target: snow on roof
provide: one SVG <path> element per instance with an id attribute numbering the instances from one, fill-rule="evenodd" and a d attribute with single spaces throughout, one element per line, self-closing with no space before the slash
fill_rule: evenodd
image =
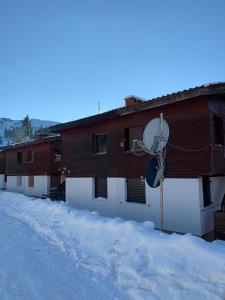
<path id="1" fill-rule="evenodd" d="M 11 144 L 6 146 L 4 146 L 0 149 L 6 150 L 13 149 L 19 147 L 23 147 L 27 146 L 41 143 L 50 141 L 55 139 L 60 138 L 60 134 L 55 134 L 56 133 L 47 136 L 43 136 L 43 138 L 32 139 L 25 141 L 20 142 Z"/>

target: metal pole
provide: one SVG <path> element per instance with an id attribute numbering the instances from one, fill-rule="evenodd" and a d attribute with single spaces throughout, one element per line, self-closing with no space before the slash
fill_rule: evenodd
<path id="1" fill-rule="evenodd" d="M 160 113 L 160 230 L 163 231 L 163 197 L 163 113 Z"/>

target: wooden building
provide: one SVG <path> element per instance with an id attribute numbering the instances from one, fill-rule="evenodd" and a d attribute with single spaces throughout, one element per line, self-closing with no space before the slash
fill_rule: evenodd
<path id="1" fill-rule="evenodd" d="M 2 149 L 0 149 L 0 189 L 4 189 L 5 187 L 5 182 L 6 178 L 5 173 L 5 151 Z"/>
<path id="2" fill-rule="evenodd" d="M 166 150 L 166 157 L 168 161 L 168 173 L 164 182 L 164 223 L 166 231 L 189 232 L 201 236 L 207 234 L 213 230 L 213 212 L 219 208 L 225 192 L 225 165 L 224 142 L 225 96 L 225 83 L 216 83 L 202 86 L 150 100 L 144 101 L 134 96 L 127 97 L 125 107 L 71 122 L 58 125 L 51 128 L 56 132 L 61 133 L 62 145 L 62 166 L 66 176 L 66 200 L 80 208 L 95 210 L 106 216 L 120 216 L 126 219 L 132 219 L 140 221 L 151 220 L 158 228 L 160 219 L 159 198 L 159 188 L 150 188 L 140 177 L 144 176 L 146 165 L 151 156 L 135 156 L 132 151 L 133 139 L 142 140 L 143 131 L 146 124 L 152 119 L 158 117 L 162 112 L 170 127 L 170 135 Z"/>
<path id="3" fill-rule="evenodd" d="M 61 143 L 60 136 L 40 136 L 39 138 L 31 141 L 15 144 L 4 148 L 5 160 L 5 169 L 6 181 L 5 188 L 9 191 L 23 193 L 27 195 L 40 197 L 45 196 L 49 196 L 51 188 L 53 189 L 60 185 L 62 180 L 60 171 L 59 173 L 61 158 Z"/>

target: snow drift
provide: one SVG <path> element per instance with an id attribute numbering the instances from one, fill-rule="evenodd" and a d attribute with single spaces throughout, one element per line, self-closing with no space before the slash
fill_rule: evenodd
<path id="1" fill-rule="evenodd" d="M 132 221 L 125 221 L 120 218 L 111 219 L 99 216 L 96 212 L 90 212 L 76 209 L 64 203 L 32 198 L 22 195 L 6 192 L 0 192 L 0 211 L 26 223 L 49 242 L 57 247 L 70 258 L 75 266 L 83 266 L 93 274 L 97 274 L 113 283 L 126 294 L 128 299 L 225 299 L 225 243 L 221 241 L 210 243 L 189 234 L 183 235 L 162 233 L 154 229 L 153 223 L 149 222 L 139 223 Z"/>

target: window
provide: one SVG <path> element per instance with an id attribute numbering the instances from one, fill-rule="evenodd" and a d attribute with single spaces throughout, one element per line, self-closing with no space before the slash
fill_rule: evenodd
<path id="1" fill-rule="evenodd" d="M 28 186 L 30 187 L 34 187 L 34 176 L 29 176 L 28 179 Z"/>
<path id="2" fill-rule="evenodd" d="M 57 162 L 61 161 L 61 158 L 60 149 L 56 148 L 54 150 L 54 161 Z"/>
<path id="3" fill-rule="evenodd" d="M 145 194 L 145 181 L 140 178 L 127 178 L 127 201 L 130 202 L 141 203 L 145 204 L 146 203 Z"/>
<path id="4" fill-rule="evenodd" d="M 22 163 L 22 152 L 17 152 L 17 163 L 20 164 Z"/>
<path id="5" fill-rule="evenodd" d="M 98 177 L 96 178 L 95 179 L 95 198 L 101 197 L 103 198 L 107 198 L 107 177 Z"/>
<path id="6" fill-rule="evenodd" d="M 224 147 L 224 126 L 223 119 L 217 116 L 215 116 L 213 117 L 214 125 L 214 144 L 217 145 L 223 145 Z"/>
<path id="7" fill-rule="evenodd" d="M 100 134 L 94 135 L 94 153 L 106 153 L 107 151 L 107 137 L 105 133 Z"/>
<path id="8" fill-rule="evenodd" d="M 5 175 L 4 182 L 7 183 L 7 175 Z"/>
<path id="9" fill-rule="evenodd" d="M 59 148 L 55 148 L 54 150 L 54 154 L 61 154 L 60 151 L 60 149 Z"/>
<path id="10" fill-rule="evenodd" d="M 33 162 L 33 152 L 32 151 L 28 151 L 27 154 L 27 161 L 29 162 Z"/>
<path id="11" fill-rule="evenodd" d="M 135 127 L 125 128 L 125 138 L 124 149 L 125 151 L 129 151 L 132 150 L 133 146 L 133 142 L 135 139 L 142 140 L 143 138 L 143 131 L 141 126 L 137 126 L 139 127 Z"/>
<path id="12" fill-rule="evenodd" d="M 204 207 L 206 207 L 210 205 L 211 203 L 211 194 L 210 185 L 210 181 L 209 177 L 203 177 L 202 180 L 203 191 L 203 195 Z"/>
<path id="13" fill-rule="evenodd" d="M 22 186 L 22 176 L 17 176 L 17 186 Z"/>

